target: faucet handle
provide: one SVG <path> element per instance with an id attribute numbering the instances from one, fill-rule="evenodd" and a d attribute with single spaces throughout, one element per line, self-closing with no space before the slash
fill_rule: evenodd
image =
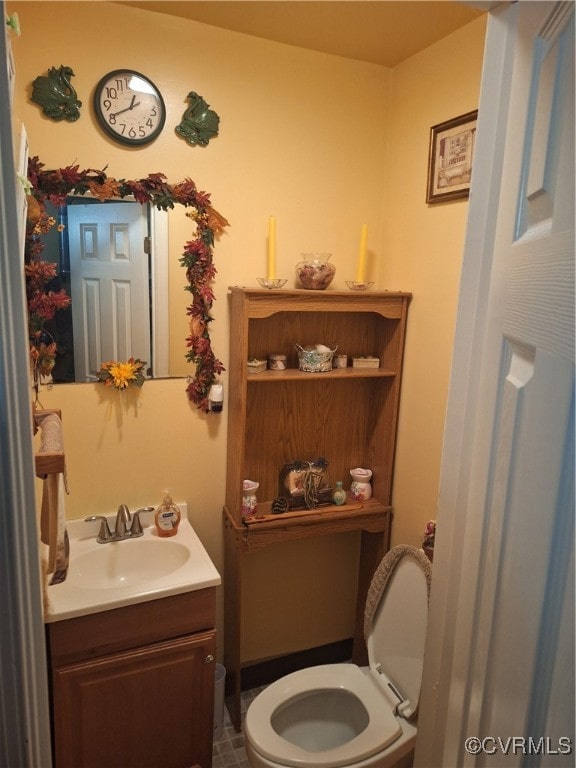
<path id="1" fill-rule="evenodd" d="M 92 522 L 97 520 L 101 521 L 100 529 L 99 533 L 97 537 L 97 543 L 107 543 L 116 539 L 116 535 L 111 532 L 109 527 L 107 518 L 101 515 L 85 517 L 85 522 Z"/>
<path id="2" fill-rule="evenodd" d="M 150 512 L 154 511 L 154 507 L 142 507 L 133 513 L 132 522 L 130 529 L 130 537 L 135 538 L 143 535 L 143 531 L 140 518 L 140 513 L 145 512 Z"/>

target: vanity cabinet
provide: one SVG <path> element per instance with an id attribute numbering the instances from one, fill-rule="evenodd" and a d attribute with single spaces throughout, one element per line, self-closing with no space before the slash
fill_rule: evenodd
<path id="1" fill-rule="evenodd" d="M 195 766 L 211 768 L 212 754 L 216 642 L 215 621 L 215 588 L 208 588 L 46 625 L 51 677 L 54 761 L 55 768 L 188 768 Z"/>
<path id="2" fill-rule="evenodd" d="M 243 560 L 246 554 L 287 540 L 358 530 L 361 541 L 353 660 L 362 664 L 366 657 L 363 629 L 364 603 L 372 575 L 389 545 L 392 512 L 390 504 L 405 334 L 410 294 L 395 292 L 359 292 L 255 289 L 234 287 L 230 289 L 230 343 L 226 501 L 224 511 L 225 535 L 225 664 L 227 671 L 227 703 L 235 727 L 240 727 L 241 618 Z M 358 466 L 372 469 L 373 497 L 362 504 L 349 498 L 346 504 L 270 515 L 272 500 L 278 495 L 279 473 L 283 465 L 297 459 L 310 460 L 318 456 L 328 459 L 330 483 L 343 479 L 345 488 L 350 486 L 350 469 Z M 315 373 L 299 371 L 297 348 L 320 343 L 338 349 L 339 354 L 348 354 L 348 367 Z M 259 482 L 258 512 L 263 518 L 242 520 L 242 483 L 245 478 Z M 266 360 L 272 352 L 287 355 L 286 370 L 249 371 L 248 360 Z M 352 367 L 352 357 L 378 357 L 379 367 Z"/>

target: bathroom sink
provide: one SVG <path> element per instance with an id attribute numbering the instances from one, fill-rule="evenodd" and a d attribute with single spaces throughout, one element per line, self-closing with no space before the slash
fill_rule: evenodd
<path id="1" fill-rule="evenodd" d="M 190 558 L 190 550 L 184 545 L 170 539 L 151 539 L 140 538 L 136 539 L 110 543 L 101 545 L 96 549 L 75 559 L 73 569 L 69 576 L 72 584 L 87 589 L 113 589 L 138 584 L 171 574 L 178 570 Z"/>
<path id="2" fill-rule="evenodd" d="M 62 583 L 47 586 L 44 591 L 44 620 L 50 623 L 219 585 L 222 579 L 188 519 L 186 504 L 178 504 L 183 515 L 176 535 L 168 538 L 158 537 L 153 521 L 153 513 L 140 513 L 143 535 L 138 538 L 99 544 L 97 540 L 100 524 L 99 520 L 87 522 L 82 518 L 67 521 L 66 526 L 70 545 L 69 565 L 66 579 Z M 110 527 L 114 529 L 115 513 L 108 516 Z"/>

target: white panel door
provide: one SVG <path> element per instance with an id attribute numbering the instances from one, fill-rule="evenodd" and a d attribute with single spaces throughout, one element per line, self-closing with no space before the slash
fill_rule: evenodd
<path id="1" fill-rule="evenodd" d="M 110 360 L 126 360 L 132 356 L 150 362 L 150 341 L 149 278 L 148 256 L 144 252 L 144 239 L 147 233 L 147 223 L 144 207 L 137 203 L 74 204 L 68 206 L 68 234 L 70 253 L 72 308 L 74 336 L 75 377 L 77 381 L 90 381 L 103 363 Z"/>
<path id="2" fill-rule="evenodd" d="M 574 108 L 574 3 L 520 2 L 499 12 L 488 41 L 479 125 L 478 181 L 473 185 L 443 463 L 429 633 L 416 766 L 574 766 Z M 501 82 L 489 81 L 493 57 L 499 60 Z"/>

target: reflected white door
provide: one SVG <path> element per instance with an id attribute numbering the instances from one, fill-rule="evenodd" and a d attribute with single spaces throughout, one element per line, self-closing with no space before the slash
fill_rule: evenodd
<path id="1" fill-rule="evenodd" d="M 429 630 L 416 758 L 416 766 L 574 766 L 574 397 L 574 3 L 520 2 L 496 10 L 490 21 L 478 125 L 478 149 L 473 182 L 443 462 Z"/>
<path id="2" fill-rule="evenodd" d="M 149 265 L 144 249 L 144 239 L 148 233 L 145 207 L 137 203 L 126 202 L 122 203 L 78 204 L 68 205 L 68 234 L 70 254 L 72 305 L 74 337 L 75 381 L 92 381 L 102 362 L 112 360 L 126 360 L 132 357 L 150 362 Z"/>

